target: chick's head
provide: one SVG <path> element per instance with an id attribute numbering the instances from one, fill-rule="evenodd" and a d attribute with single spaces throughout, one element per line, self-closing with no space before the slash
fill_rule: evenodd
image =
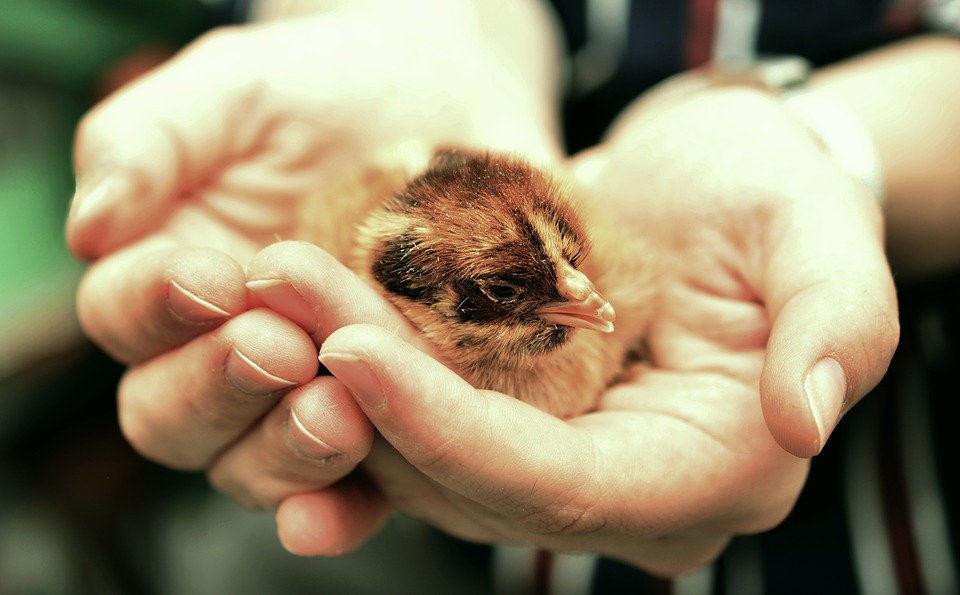
<path id="1" fill-rule="evenodd" d="M 428 168 L 369 218 L 363 229 L 361 244 L 370 274 L 392 300 L 420 329 L 442 346 L 485 350 L 489 357 L 521 358 L 546 353 L 563 345 L 576 328 L 607 332 L 613 331 L 614 309 L 578 268 L 589 255 L 590 241 L 574 203 L 548 175 L 518 160 L 482 153 L 446 151 L 439 153 Z"/>

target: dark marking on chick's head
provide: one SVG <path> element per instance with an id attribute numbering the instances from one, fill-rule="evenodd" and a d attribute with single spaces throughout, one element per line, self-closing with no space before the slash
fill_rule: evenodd
<path id="1" fill-rule="evenodd" d="M 558 273 L 564 265 L 576 267 L 590 250 L 579 214 L 562 189 L 545 174 L 518 160 L 461 150 L 446 150 L 439 152 L 425 172 L 414 179 L 386 205 L 386 211 L 407 221 L 404 233 L 381 242 L 373 257 L 371 273 L 388 293 L 402 300 L 428 305 L 437 317 L 458 328 L 451 334 L 462 347 L 494 343 L 528 353 L 541 353 L 563 345 L 572 330 L 569 326 L 547 323 L 538 313 L 546 305 L 565 301 L 558 289 Z"/>
<path id="2" fill-rule="evenodd" d="M 372 276 L 390 293 L 419 303 L 428 303 L 432 300 L 436 287 L 426 275 L 422 264 L 417 257 L 417 241 L 415 236 L 409 232 L 385 241 L 380 252 L 375 257 L 371 266 Z"/>

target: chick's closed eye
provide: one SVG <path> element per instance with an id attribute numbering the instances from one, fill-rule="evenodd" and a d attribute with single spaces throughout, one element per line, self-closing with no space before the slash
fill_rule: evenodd
<path id="1" fill-rule="evenodd" d="M 509 303 L 514 302 L 520 298 L 522 292 L 522 288 L 501 279 L 496 279 L 492 280 L 484 280 L 478 281 L 478 286 L 485 295 L 490 299 L 496 302 L 503 303 Z"/>

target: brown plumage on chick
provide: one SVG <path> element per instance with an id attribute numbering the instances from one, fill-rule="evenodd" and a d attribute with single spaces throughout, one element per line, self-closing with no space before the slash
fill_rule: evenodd
<path id="1" fill-rule="evenodd" d="M 382 169 L 369 169 L 357 180 L 328 190 L 311 201 L 300 238 L 316 243 L 350 265 L 353 270 L 376 287 L 435 344 L 444 362 L 475 386 L 507 393 L 557 416 L 568 417 L 593 409 L 602 390 L 615 380 L 641 344 L 655 299 L 652 261 L 644 245 L 624 238 L 575 201 L 571 193 L 547 174 L 514 157 L 463 150 L 438 151 L 424 172 L 412 177 Z"/>

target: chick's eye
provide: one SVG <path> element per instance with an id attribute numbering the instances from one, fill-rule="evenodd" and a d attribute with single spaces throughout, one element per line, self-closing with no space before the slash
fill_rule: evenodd
<path id="1" fill-rule="evenodd" d="M 490 299 L 497 302 L 512 302 L 519 298 L 522 290 L 509 282 L 497 280 L 480 283 L 481 291 Z"/>

